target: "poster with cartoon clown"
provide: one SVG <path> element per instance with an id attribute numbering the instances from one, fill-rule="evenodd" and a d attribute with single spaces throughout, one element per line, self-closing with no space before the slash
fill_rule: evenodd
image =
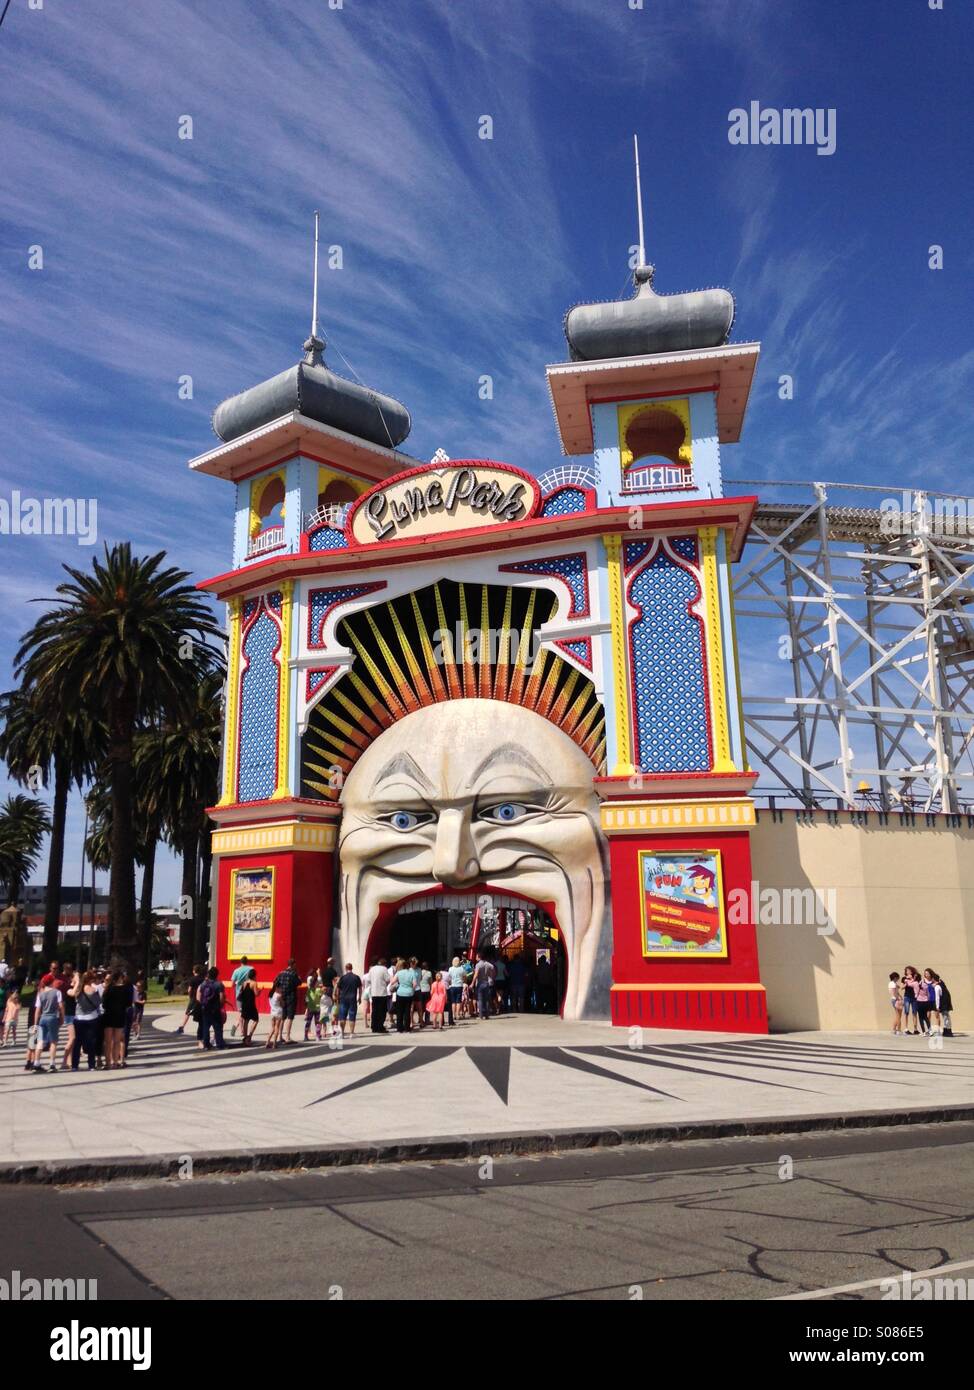
<path id="1" fill-rule="evenodd" d="M 720 855 L 718 849 L 673 852 L 642 851 L 638 856 L 642 891 L 641 907 L 644 957 L 724 958 L 727 954 Z"/>

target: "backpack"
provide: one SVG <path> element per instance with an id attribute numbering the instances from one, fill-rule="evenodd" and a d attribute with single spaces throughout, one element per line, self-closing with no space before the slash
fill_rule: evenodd
<path id="1" fill-rule="evenodd" d="M 211 1010 L 218 1002 L 220 986 L 218 982 L 209 980 L 205 980 L 199 989 L 198 994 L 199 1002 L 201 1007 L 204 1011 Z"/>

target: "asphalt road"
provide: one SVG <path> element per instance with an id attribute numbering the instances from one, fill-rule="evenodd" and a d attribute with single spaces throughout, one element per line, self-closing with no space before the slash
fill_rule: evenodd
<path id="1" fill-rule="evenodd" d="M 878 1280 L 951 1263 L 974 1280 L 974 1124 L 959 1124 L 753 1140 L 704 1141 L 516 1159 L 349 1168 L 276 1175 L 60 1188 L 0 1187 L 0 1276 L 96 1279 L 98 1299 L 444 1299 L 776 1299 L 797 1293 L 873 1283 L 833 1297 L 880 1298 Z"/>

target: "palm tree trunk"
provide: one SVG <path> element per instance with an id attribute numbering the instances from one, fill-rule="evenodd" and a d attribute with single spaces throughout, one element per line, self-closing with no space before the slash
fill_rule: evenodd
<path id="1" fill-rule="evenodd" d="M 113 951 L 130 974 L 139 967 L 135 883 L 134 784 L 132 760 L 134 712 L 130 718 L 125 706 L 116 708 L 112 722 L 112 739 L 110 753 L 110 770 L 112 801 L 110 906 Z"/>
<path id="2" fill-rule="evenodd" d="M 183 831 L 181 843 L 182 851 L 182 872 L 178 958 L 178 974 L 183 981 L 189 978 L 194 962 L 197 902 L 196 897 L 196 876 L 199 836 L 196 828 Z M 192 915 L 186 916 L 182 915 L 187 909 Z"/>
<path id="3" fill-rule="evenodd" d="M 45 903 L 45 912 L 43 942 L 43 957 L 46 963 L 55 958 L 60 922 L 61 896 L 67 805 L 71 779 L 62 761 L 55 756 L 54 763 L 54 792 Z M 80 907 L 79 903 L 79 933 L 80 929 Z"/>
<path id="4" fill-rule="evenodd" d="M 147 828 L 144 866 L 140 907 L 140 951 L 142 964 L 146 971 L 147 983 L 151 957 L 152 919 L 152 901 L 154 889 L 154 874 L 158 837 L 158 830 L 153 824 Z"/>

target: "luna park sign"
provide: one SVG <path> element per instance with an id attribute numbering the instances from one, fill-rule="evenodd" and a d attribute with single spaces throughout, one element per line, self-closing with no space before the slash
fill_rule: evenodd
<path id="1" fill-rule="evenodd" d="M 349 518 L 352 539 L 359 545 L 408 536 L 412 537 L 517 521 L 531 515 L 536 509 L 541 495 L 535 480 L 519 470 L 496 464 L 476 465 L 456 463 L 442 467 L 413 470 L 366 492 L 356 504 Z"/>

